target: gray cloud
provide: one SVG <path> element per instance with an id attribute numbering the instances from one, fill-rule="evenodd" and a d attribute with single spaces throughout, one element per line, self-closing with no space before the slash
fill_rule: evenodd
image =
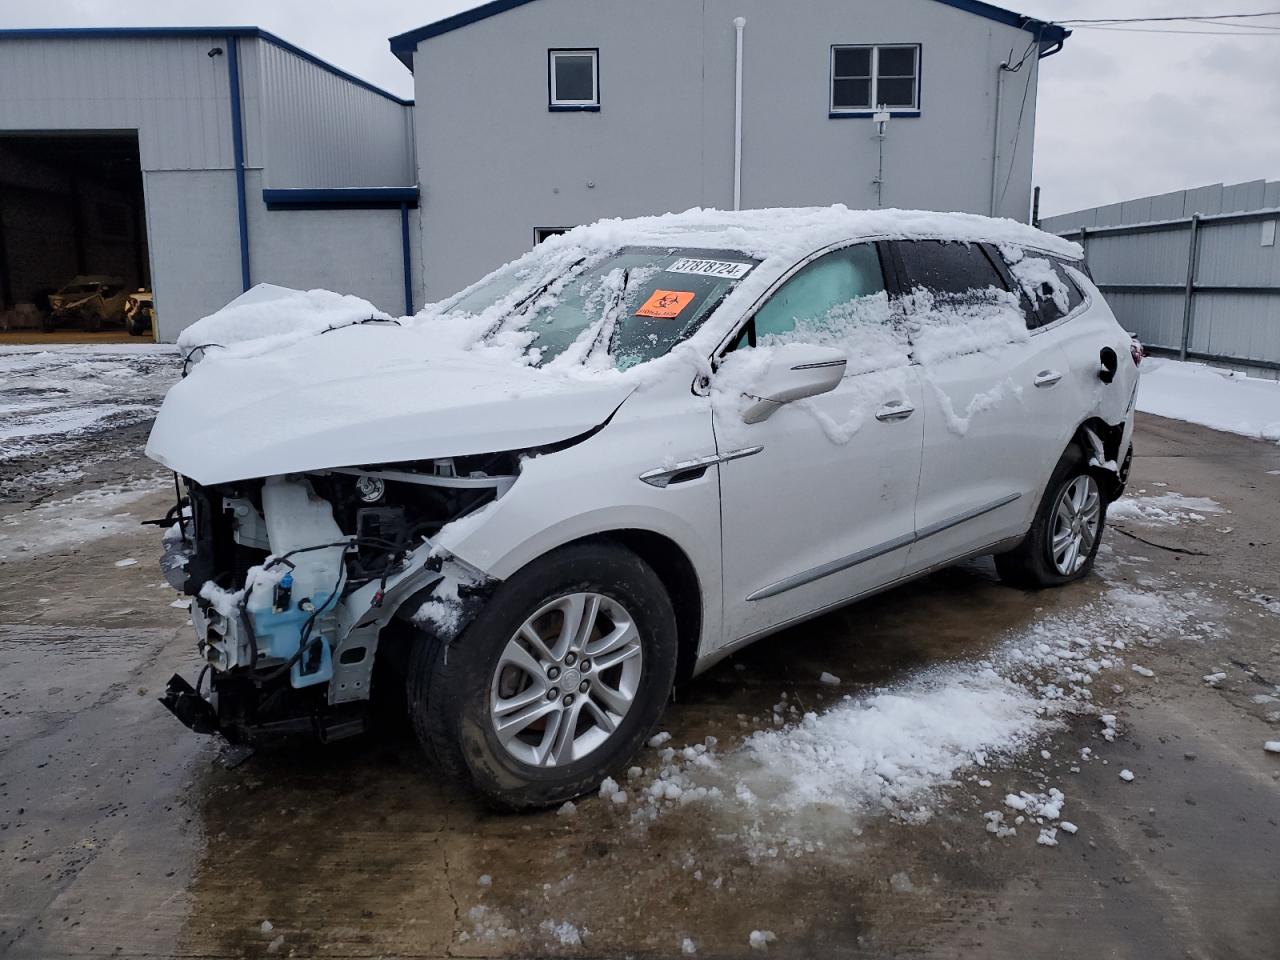
<path id="1" fill-rule="evenodd" d="M 1042 212 L 1047 215 L 1129 198 L 1208 183 L 1280 177 L 1280 32 L 1265 38 L 1080 30 L 1069 39 L 1063 52 L 1042 63 L 1035 165 L 1036 182 L 1043 187 Z M 312 0 L 132 0 L 46 0 L 38 5 L 6 0 L 0 26 L 68 26 L 257 24 L 401 96 L 412 96 L 412 77 L 388 51 L 387 37 L 475 5 L 467 0 L 364 0 L 360 3 L 317 4 Z M 1010 0 L 1025 13 L 1046 19 L 1223 12 L 1224 5 L 1196 0 L 1149 0 Z M 1232 0 L 1230 12 L 1276 9 L 1276 0 Z"/>

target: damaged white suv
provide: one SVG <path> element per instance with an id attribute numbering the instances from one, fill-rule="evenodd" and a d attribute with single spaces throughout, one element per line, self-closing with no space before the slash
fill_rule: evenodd
<path id="1" fill-rule="evenodd" d="M 186 377 L 167 396 L 147 451 L 181 478 L 163 566 L 188 595 L 205 670 L 195 687 L 175 676 L 164 702 L 192 728 L 249 741 L 303 730 L 331 740 L 363 731 L 371 698 L 405 696 L 421 743 L 443 768 L 511 809 L 555 804 L 588 791 L 624 766 L 653 730 L 674 685 L 760 637 L 970 556 L 994 553 L 1001 576 L 1022 588 L 1064 584 L 1086 575 L 1097 551 L 1108 504 L 1121 493 L 1128 468 L 1140 350 L 1116 322 L 1072 244 L 1013 222 L 970 216 L 836 208 L 677 215 L 576 228 L 413 319 L 354 313 L 338 324 L 319 295 L 254 290 L 199 326 Z M 271 338 L 241 339 L 256 323 Z"/>

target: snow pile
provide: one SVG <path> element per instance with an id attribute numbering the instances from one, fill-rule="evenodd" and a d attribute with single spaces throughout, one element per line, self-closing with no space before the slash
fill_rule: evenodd
<path id="1" fill-rule="evenodd" d="M 548 919 L 540 924 L 539 929 L 553 941 L 563 946 L 580 946 L 582 942 L 582 935 L 579 929 L 573 924 L 566 921 L 558 922 Z"/>
<path id="2" fill-rule="evenodd" d="M 768 943 L 775 942 L 777 938 L 775 933 L 770 930 L 754 930 L 749 934 L 748 941 L 750 947 L 754 950 L 761 951 L 766 950 Z"/>
<path id="3" fill-rule="evenodd" d="M 1261 440 L 1280 441 L 1280 382 L 1250 377 L 1198 363 L 1149 358 L 1143 363 L 1137 408 L 1143 412 L 1193 423 Z"/>
<path id="4" fill-rule="evenodd" d="M 799 723 L 779 731 L 764 731 L 751 735 L 739 749 L 739 782 L 776 807 L 793 810 L 819 804 L 885 808 L 910 818 L 923 814 L 922 796 L 973 764 L 977 755 L 1026 746 L 1044 728 L 1032 693 L 988 669 L 976 671 L 941 671 L 937 676 L 925 676 L 899 689 L 845 702 L 820 716 L 809 712 Z"/>
<path id="5" fill-rule="evenodd" d="M 184 357 L 200 346 L 215 345 L 227 349 L 254 340 L 252 351 L 242 347 L 239 353 L 260 352 L 289 342 L 301 335 L 309 335 L 371 320 L 391 321 L 390 315 L 378 310 L 366 300 L 325 290 L 300 291 L 271 284 L 259 284 L 236 298 L 219 310 L 186 328 L 179 336 L 177 345 Z"/>
<path id="6" fill-rule="evenodd" d="M 1178 525 L 1188 522 L 1200 522 L 1206 519 L 1204 513 L 1228 513 L 1218 502 L 1206 497 L 1187 497 L 1174 491 L 1157 495 L 1128 495 L 1109 505 L 1107 515 L 1109 521 L 1127 521 L 1146 526 Z"/>
<path id="7" fill-rule="evenodd" d="M 1072 715 L 1095 712 L 1094 679 L 1124 667 L 1128 648 L 1153 646 L 1168 631 L 1211 633 L 1218 628 L 1196 612 L 1201 601 L 1192 595 L 1114 587 L 1078 609 L 1047 617 L 1009 635 L 985 659 L 933 668 L 903 682 L 856 697 L 848 695 L 823 713 L 806 712 L 790 723 L 783 720 L 794 707 L 785 700 L 773 709 L 774 729 L 758 729 L 730 751 L 718 752 L 715 739 L 680 749 L 659 741 L 657 763 L 629 776 L 650 781 L 634 790 L 632 820 L 644 824 L 666 811 L 691 804 L 710 804 L 713 809 L 731 806 L 750 812 L 745 838 L 753 858 L 797 855 L 822 846 L 823 841 L 798 842 L 794 821 L 829 816 L 839 832 L 849 830 L 849 815 L 886 813 L 906 823 L 929 820 L 940 793 L 975 768 L 980 769 L 1025 750 Z M 1062 815 L 1066 799 L 1060 789 L 1040 787 L 1042 792 L 1021 792 L 1004 797 L 1013 822 L 1000 810 L 984 813 L 988 831 L 1000 837 L 1016 834 L 1016 824 L 1028 820 L 1051 828 Z M 1100 716 L 1102 739 L 1114 740 L 1117 717 L 1106 712 Z"/>

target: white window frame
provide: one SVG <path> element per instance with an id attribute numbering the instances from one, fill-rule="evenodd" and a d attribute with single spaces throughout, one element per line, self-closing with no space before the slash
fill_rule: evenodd
<path id="1" fill-rule="evenodd" d="M 921 100 L 921 73 L 922 45 L 918 43 L 885 43 L 881 44 L 832 44 L 830 54 L 829 93 L 829 112 L 833 115 L 867 115 L 875 112 L 879 105 L 879 83 L 880 77 L 879 62 L 881 49 L 910 49 L 914 52 L 913 99 L 911 106 L 891 106 L 887 108 L 892 112 L 919 113 Z M 836 79 L 855 79 L 851 78 L 838 78 L 836 74 L 836 51 L 852 49 L 870 50 L 870 84 L 871 106 L 847 107 L 837 107 L 835 101 Z M 906 79 L 903 77 L 891 77 L 888 79 Z"/>
<path id="2" fill-rule="evenodd" d="M 549 88 L 549 103 L 551 108 L 584 109 L 600 108 L 599 50 L 592 48 L 553 48 L 548 51 Z M 558 58 L 563 56 L 581 57 L 586 56 L 591 57 L 592 67 L 592 76 L 593 98 L 588 100 L 566 100 L 558 97 L 556 63 Z"/>

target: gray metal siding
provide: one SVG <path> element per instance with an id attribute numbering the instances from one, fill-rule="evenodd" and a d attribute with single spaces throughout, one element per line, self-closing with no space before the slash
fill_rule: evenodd
<path id="1" fill-rule="evenodd" d="M 883 0 L 867 4 L 820 0 L 785 5 L 772 0 L 645 0 L 541 0 L 421 42 L 415 54 L 418 168 L 423 191 L 421 263 L 428 300 L 443 297 L 531 247 L 535 227 L 573 226 L 606 217 L 661 213 L 696 206 L 731 207 L 733 194 L 734 16 L 746 16 L 744 63 L 743 205 L 747 207 L 838 203 L 860 208 L 876 205 L 877 144 L 871 119 L 829 119 L 829 49 L 835 43 L 921 43 L 922 116 L 891 120 L 885 150 L 884 204 L 988 213 L 991 193 L 994 99 L 997 64 L 1026 50 L 1031 34 L 928 0 Z M 1036 71 L 1034 51 L 1022 73 L 1005 75 L 1001 123 L 1001 213 L 1025 220 L 1029 207 Z M 600 49 L 600 113 L 549 113 L 547 99 L 547 50 L 578 47 Z M 1025 89 L 1028 97 L 1020 132 L 1017 122 Z"/>
<path id="2" fill-rule="evenodd" d="M 0 37 L 0 130 L 138 130 L 143 170 L 194 170 L 231 169 L 233 162 L 227 57 L 208 57 L 211 47 L 226 45 L 225 37 L 213 35 L 206 37 L 149 39 L 134 38 L 20 39 Z"/>
<path id="3" fill-rule="evenodd" d="M 259 40 L 243 45 L 254 49 L 245 57 L 246 99 L 252 95 L 257 101 L 258 146 L 251 149 L 250 165 L 266 167 L 265 187 L 299 187 L 406 186 L 416 183 L 412 139 L 413 109 L 350 82 L 270 42 Z"/>
<path id="4" fill-rule="evenodd" d="M 1134 200 L 1047 218 L 1041 224 L 1044 229 L 1079 239 L 1079 228 L 1084 227 L 1089 263 L 1119 320 L 1152 347 L 1182 352 L 1184 345 L 1188 356 L 1280 370 L 1280 237 L 1270 247 L 1261 244 L 1266 224 L 1280 222 L 1280 182 L 1255 181 L 1229 186 L 1219 184 Z M 1190 311 L 1186 298 L 1193 215 L 1199 217 Z M 1125 290 L 1125 287 L 1167 285 L 1168 289 Z"/>

